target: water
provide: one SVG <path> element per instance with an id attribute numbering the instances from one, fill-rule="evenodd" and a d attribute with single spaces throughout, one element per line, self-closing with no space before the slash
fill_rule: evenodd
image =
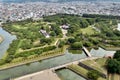
<path id="1" fill-rule="evenodd" d="M 66 51 L 64 56 L 61 56 L 45 60 L 44 60 L 41 62 L 36 62 L 32 63 L 29 65 L 24 65 L 16 67 L 13 68 L 0 71 L 0 80 L 8 79 L 9 80 L 9 78 L 18 77 L 22 76 L 26 74 L 28 74 L 39 71 L 46 69 L 47 69 L 57 66 L 68 63 L 72 61 L 79 60 L 87 57 L 84 53 L 80 54 L 72 54 L 67 51 Z"/>
<path id="2" fill-rule="evenodd" d="M 97 49 L 91 49 L 90 54 L 91 52 L 92 56 L 97 57 L 104 57 L 106 55 L 113 54 L 117 51 L 107 51 L 102 48 L 98 47 L 100 48 L 96 50 Z"/>
<path id="3" fill-rule="evenodd" d="M 85 79 L 79 75 L 75 73 L 68 69 L 64 69 L 56 71 L 57 75 L 63 80 L 87 80 Z"/>
<path id="4" fill-rule="evenodd" d="M 0 58 L 2 58 L 4 54 L 9 47 L 9 45 L 15 38 L 16 40 L 16 36 L 10 34 L 4 30 L 0 27 L 0 35 L 2 35 L 4 39 L 4 40 L 0 45 Z"/>
<path id="5" fill-rule="evenodd" d="M 0 71 L 0 80 L 8 79 L 9 80 L 9 78 L 19 77 L 24 75 L 39 71 L 51 68 L 57 66 L 65 64 L 73 61 L 83 59 L 87 57 L 85 54 L 85 53 L 82 52 L 82 54 L 73 54 L 69 53 L 66 49 L 65 55 L 49 59 L 45 60 L 44 60 L 41 62 L 36 62 L 32 63 L 29 65 L 24 65 L 16 67 L 13 68 Z M 105 51 L 104 49 L 100 48 L 98 50 L 92 49 L 91 52 L 93 56 L 102 57 L 106 54 L 108 53 L 111 54 L 116 52 L 114 51 Z"/>

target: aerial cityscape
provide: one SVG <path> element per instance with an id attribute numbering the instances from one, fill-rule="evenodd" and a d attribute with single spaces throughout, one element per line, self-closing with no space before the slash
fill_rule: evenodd
<path id="1" fill-rule="evenodd" d="M 0 80 L 120 80 L 120 0 L 0 0 Z"/>
<path id="2" fill-rule="evenodd" d="M 31 3 L 33 2 L 29 2 L 27 3 L 1 3 L 0 6 L 0 21 L 1 19 L 4 20 L 8 20 L 8 19 L 12 21 L 23 20 L 28 18 L 32 18 L 37 19 L 42 18 L 44 16 L 52 15 L 60 13 L 73 14 L 81 15 L 86 13 L 89 14 L 95 14 L 116 15 L 120 15 L 119 12 L 120 14 L 120 2 L 107 2 L 109 3 L 105 2 L 74 2 L 58 3 L 53 3 L 41 2 L 37 2 Z"/>

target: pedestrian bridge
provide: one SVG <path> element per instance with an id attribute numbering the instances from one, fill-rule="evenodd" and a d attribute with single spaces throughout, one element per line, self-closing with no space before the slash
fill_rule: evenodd
<path id="1" fill-rule="evenodd" d="M 83 46 L 82 48 L 85 53 L 88 57 L 92 57 L 91 53 Z"/>

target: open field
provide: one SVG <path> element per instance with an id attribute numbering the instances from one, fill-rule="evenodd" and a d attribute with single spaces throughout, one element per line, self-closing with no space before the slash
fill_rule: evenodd
<path id="1" fill-rule="evenodd" d="M 88 28 L 81 29 L 79 30 L 83 33 L 82 34 L 92 35 L 98 32 L 94 30 L 96 29 L 94 29 L 91 27 L 86 27 Z"/>
<path id="2" fill-rule="evenodd" d="M 88 61 L 83 61 L 82 63 L 88 66 L 89 66 L 94 69 L 100 72 L 105 73 L 106 73 L 105 69 L 99 65 L 103 64 L 102 63 L 100 64 L 96 62 L 93 60 L 86 60 Z"/>
<path id="3" fill-rule="evenodd" d="M 73 71 L 79 74 L 88 79 L 87 75 L 88 71 L 88 70 L 80 66 L 76 65 L 72 64 L 74 65 L 69 65 L 68 68 Z M 107 80 L 105 78 L 99 77 L 98 80 Z"/>
<path id="4" fill-rule="evenodd" d="M 68 68 L 74 71 L 79 74 L 80 74 L 85 77 L 88 77 L 86 75 L 88 71 L 88 70 L 85 69 L 77 65 L 76 65 L 72 64 L 74 65 L 69 65 Z"/>

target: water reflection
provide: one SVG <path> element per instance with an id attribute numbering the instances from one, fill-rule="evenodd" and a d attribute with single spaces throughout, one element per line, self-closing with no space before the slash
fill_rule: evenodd
<path id="1" fill-rule="evenodd" d="M 107 54 L 113 54 L 117 51 L 110 51 L 104 50 L 104 49 L 99 47 L 98 49 L 91 49 L 90 54 L 91 52 L 92 56 L 99 57 L 103 57 Z"/>
<path id="2" fill-rule="evenodd" d="M 15 38 L 16 40 L 16 36 L 10 34 L 4 30 L 0 27 L 0 36 L 1 34 L 4 38 L 4 40 L 0 45 L 0 57 L 1 59 L 8 48 L 9 48 L 9 45 Z"/>
<path id="3" fill-rule="evenodd" d="M 0 80 L 7 79 L 5 78 L 17 77 L 24 76 L 22 75 L 28 74 L 39 71 L 46 69 L 47 69 L 57 66 L 62 65 L 68 63 L 72 61 L 79 60 L 87 57 L 83 52 L 80 54 L 73 54 L 69 53 L 66 49 L 65 54 L 65 55 L 57 57 L 52 58 L 50 59 L 44 60 L 41 62 L 36 62 L 32 63 L 28 66 L 29 65 L 24 65 L 16 67 L 13 68 L 0 71 Z"/>
<path id="4" fill-rule="evenodd" d="M 75 73 L 68 69 L 64 69 L 56 71 L 57 75 L 63 80 L 87 80 L 85 79 L 79 75 Z"/>

